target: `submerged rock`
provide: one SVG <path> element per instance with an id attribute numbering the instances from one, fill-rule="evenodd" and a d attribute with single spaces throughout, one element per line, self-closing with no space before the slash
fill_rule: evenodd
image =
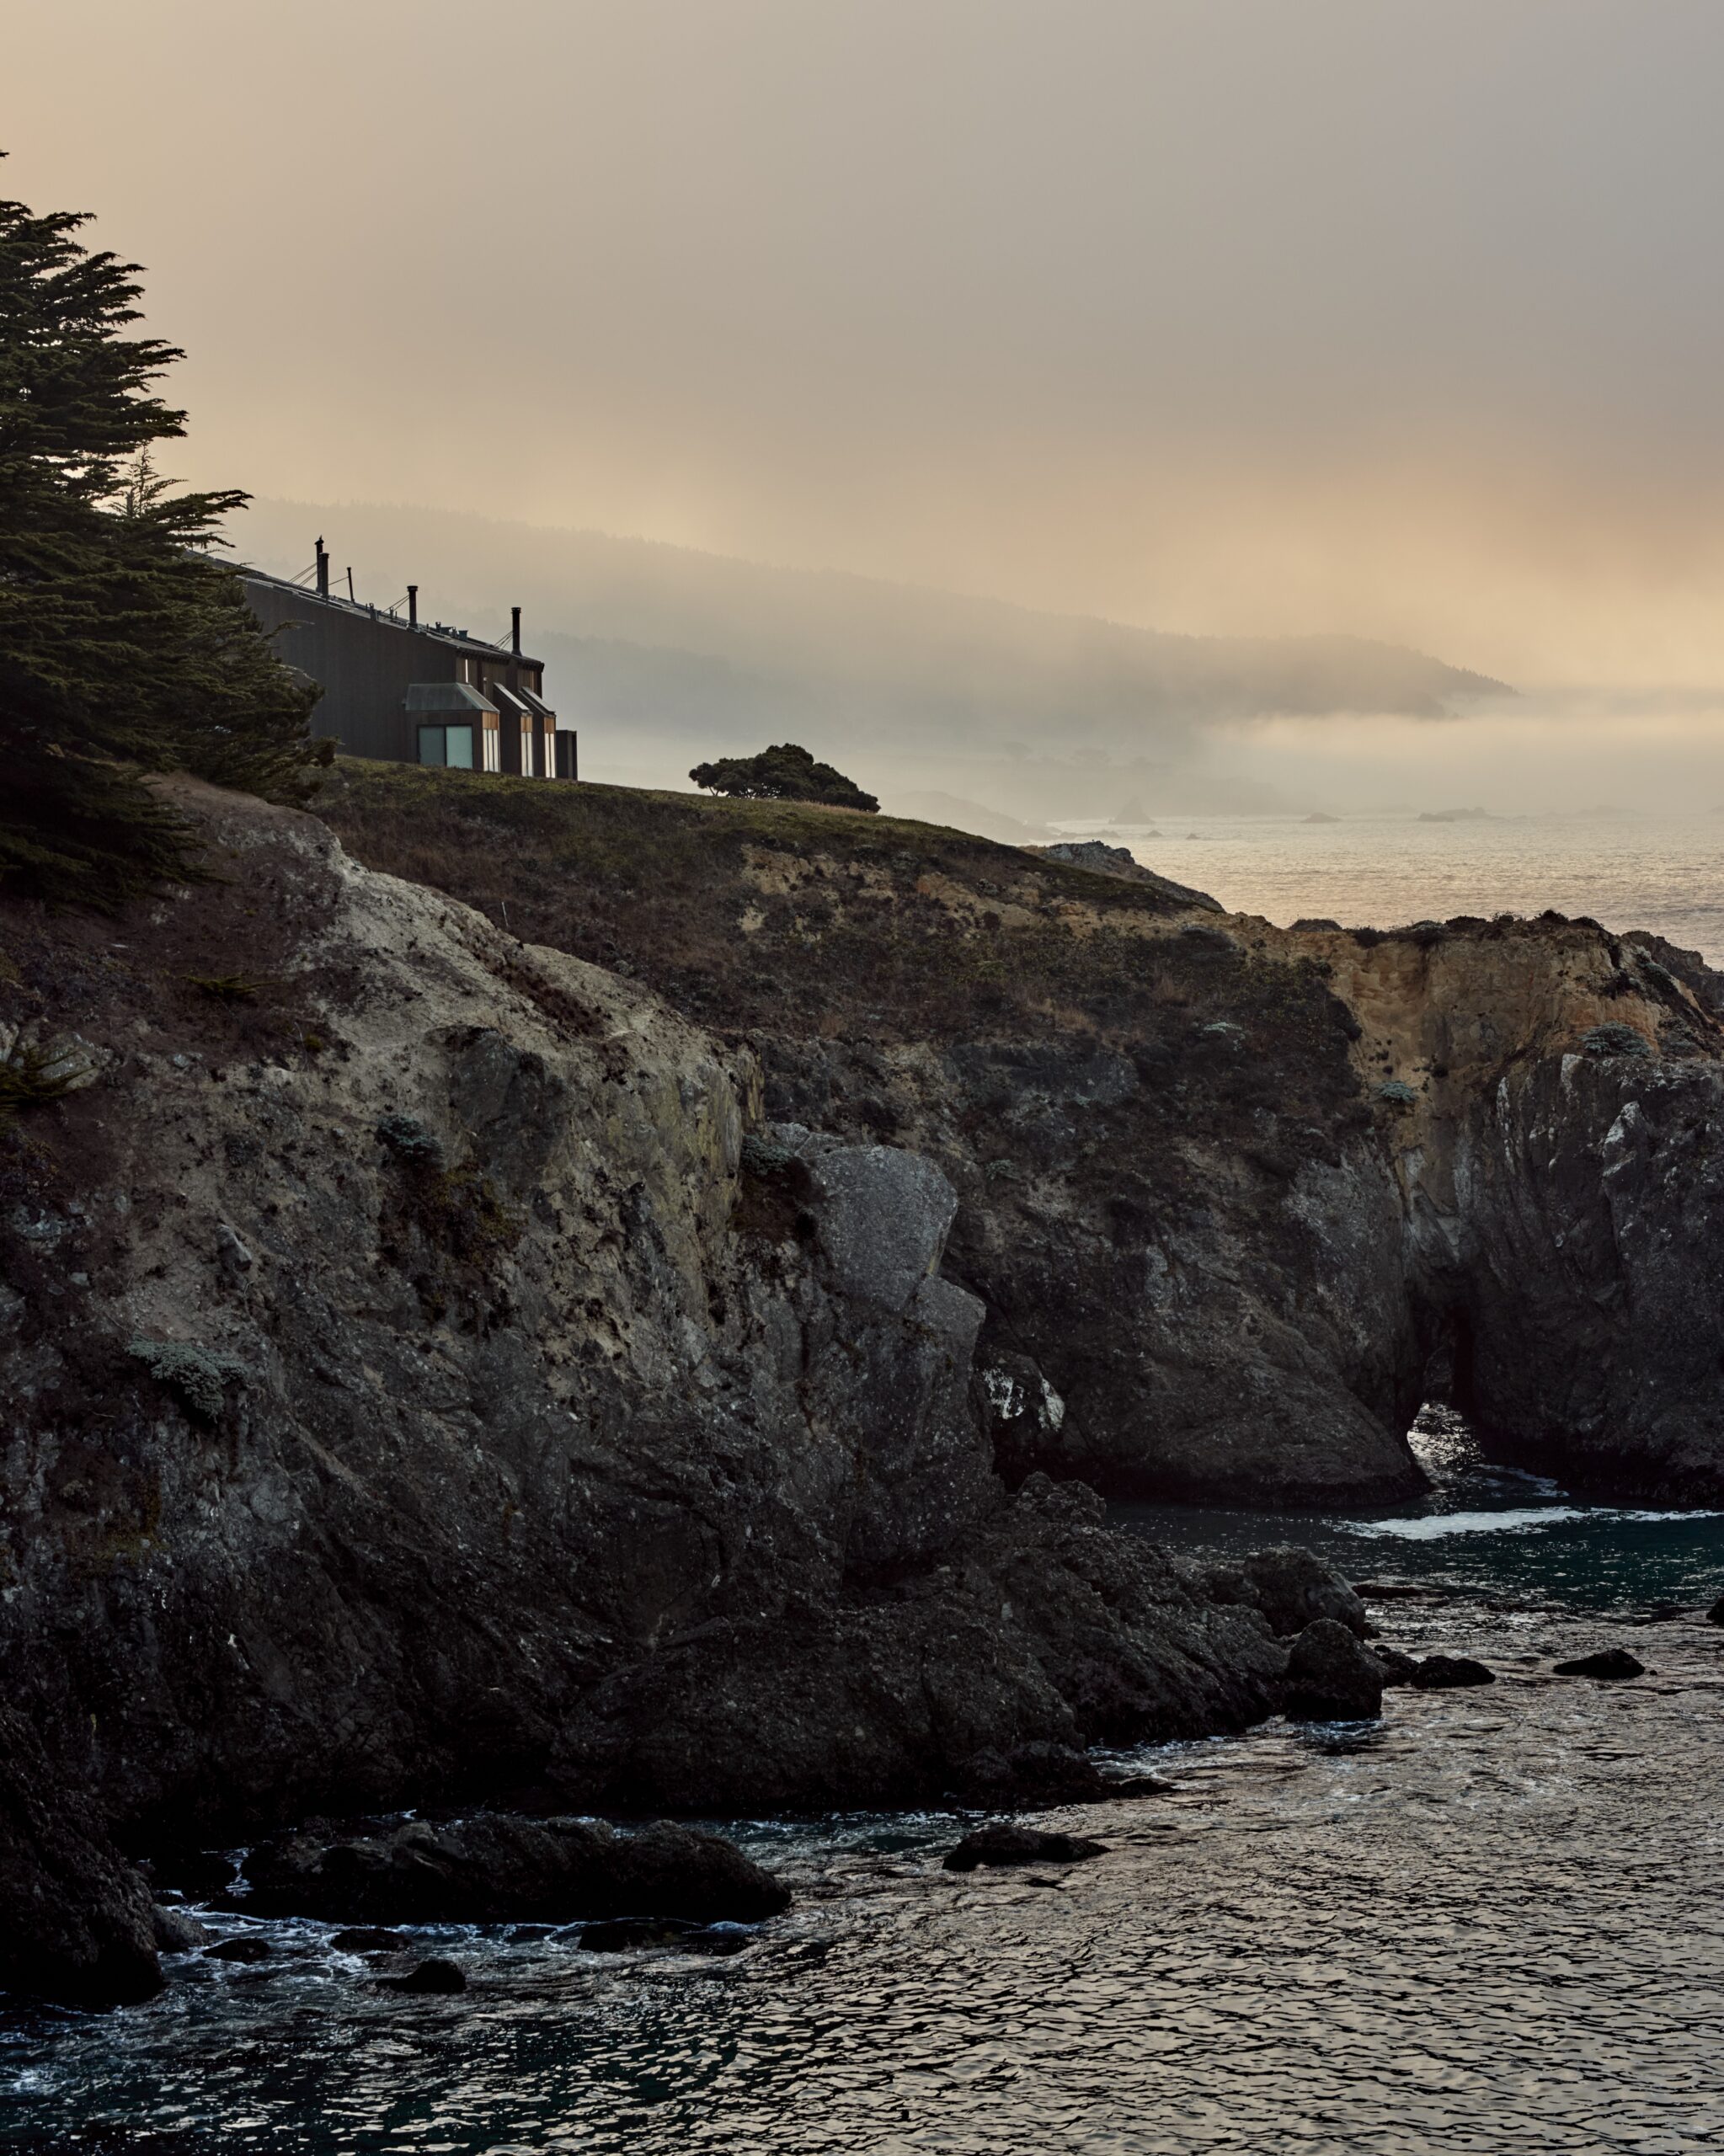
<path id="1" fill-rule="evenodd" d="M 552 1922 L 622 1914 L 750 1921 L 776 1914 L 790 1905 L 790 1892 L 731 1844 L 713 1835 L 663 1822 L 628 1834 L 582 1819 L 531 1820 L 499 1814 L 478 1814 L 443 1827 L 417 1821 L 386 1834 L 324 1844 L 304 1835 L 263 1844 L 247 1857 L 245 1908 L 256 1913 L 379 1924 Z"/>
<path id="2" fill-rule="evenodd" d="M 1415 1688 L 1423 1690 L 1464 1688 L 1495 1683 L 1495 1673 L 1477 1660 L 1469 1657 L 1438 1654 L 1422 1658 L 1407 1681 Z"/>
<path id="3" fill-rule="evenodd" d="M 1062 1833 L 1038 1830 L 1014 1823 L 1001 1822 L 979 1828 L 963 1838 L 942 1860 L 942 1869 L 952 1871 L 969 1871 L 983 1866 L 1005 1866 L 1033 1862 L 1075 1863 L 1108 1853 L 1106 1843 Z"/>
<path id="4" fill-rule="evenodd" d="M 1348 1720 L 1373 1718 L 1380 1714 L 1385 1679 L 1381 1664 L 1345 1625 L 1326 1616 L 1308 1625 L 1294 1640 L 1289 1657 L 1285 1712 L 1292 1718 L 1304 1720 Z"/>
<path id="5" fill-rule="evenodd" d="M 410 1943 L 405 1934 L 388 1928 L 376 1926 L 348 1926 L 336 1932 L 328 1944 L 336 1951 L 357 1953 L 403 1951 Z"/>
<path id="6" fill-rule="evenodd" d="M 228 1938 L 205 1949 L 204 1958 L 246 1964 L 257 1964 L 273 1958 L 274 1949 L 270 1941 L 259 1936 L 245 1935 Z"/>
<path id="7" fill-rule="evenodd" d="M 1028 1805 L 1092 1802 L 1120 1792 L 1118 1780 L 1110 1780 L 1084 1752 L 1070 1746 L 1042 1743 L 1017 1746 L 1005 1753 L 991 1749 L 979 1752 L 963 1764 L 953 1793 L 963 1802 L 981 1806 L 1013 1802 Z"/>
<path id="8" fill-rule="evenodd" d="M 1629 1679 L 1646 1674 L 1645 1666 L 1631 1653 L 1618 1646 L 1554 1664 L 1554 1673 L 1562 1676 L 1573 1676 L 1604 1679 Z"/>
<path id="9" fill-rule="evenodd" d="M 719 1928 L 672 1919 L 621 1919 L 589 1924 L 581 1929 L 577 1943 L 583 1951 L 606 1953 L 619 1952 L 653 1946 L 667 1946 L 686 1951 L 726 1956 L 740 1952 L 750 1943 L 750 1934 L 733 1929 Z"/>

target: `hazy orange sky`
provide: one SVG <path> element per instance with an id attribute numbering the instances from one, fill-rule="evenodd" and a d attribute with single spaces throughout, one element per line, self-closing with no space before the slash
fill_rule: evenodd
<path id="1" fill-rule="evenodd" d="M 846 567 L 1187 631 L 1347 630 L 1396 638 L 1513 680 L 1724 684 L 1724 296 L 1715 227 L 1724 195 L 1724 6 L 1713 0 L 6 0 L 0 126 L 4 189 L 38 205 L 94 208 L 99 240 L 147 264 L 150 327 L 189 348 L 176 387 L 195 425 L 169 464 L 183 478 L 304 499 L 410 502 L 646 535 L 784 563 Z"/>

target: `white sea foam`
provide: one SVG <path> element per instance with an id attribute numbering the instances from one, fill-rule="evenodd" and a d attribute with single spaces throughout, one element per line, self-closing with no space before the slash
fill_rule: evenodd
<path id="1" fill-rule="evenodd" d="M 1337 1522 L 1347 1531 L 1360 1535 L 1421 1541 L 1433 1540 L 1454 1535 L 1487 1533 L 1527 1534 L 1570 1521 L 1648 1523 L 1724 1517 L 1717 1511 L 1695 1510 L 1652 1511 L 1563 1506 L 1550 1506 L 1531 1508 L 1466 1512 L 1388 1520 Z"/>
<path id="2" fill-rule="evenodd" d="M 1561 1522 L 1596 1516 L 1587 1508 L 1570 1507 L 1544 1507 L 1535 1508 L 1468 1512 L 1376 1521 L 1351 1521 L 1344 1524 L 1348 1531 L 1359 1534 L 1413 1540 L 1432 1540 L 1452 1535 L 1485 1533 L 1529 1533 Z"/>

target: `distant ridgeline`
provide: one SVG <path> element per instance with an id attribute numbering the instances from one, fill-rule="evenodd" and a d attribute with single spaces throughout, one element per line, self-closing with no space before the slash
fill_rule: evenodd
<path id="1" fill-rule="evenodd" d="M 478 609 L 517 595 L 531 607 L 555 701 L 592 723 L 685 739 L 710 755 L 748 741 L 793 739 L 841 762 L 864 753 L 1129 756 L 1170 749 L 1209 724 L 1270 714 L 1381 713 L 1438 720 L 1505 685 L 1402 647 L 1345 636 L 1256 638 L 1188 638 L 849 574 L 787 569 L 635 539 L 493 521 L 451 513 L 345 504 L 339 513 L 347 545 L 375 566 L 415 562 Z M 315 508 L 259 500 L 246 518 L 245 542 L 257 559 L 295 548 Z"/>

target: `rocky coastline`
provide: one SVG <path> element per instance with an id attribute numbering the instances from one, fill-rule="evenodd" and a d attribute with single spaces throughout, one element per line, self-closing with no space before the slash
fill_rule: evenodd
<path id="1" fill-rule="evenodd" d="M 1571 1476 L 1695 1502 L 1724 1486 L 1717 1425 L 1724 1321 L 1705 1298 L 1721 1038 L 1707 1000 L 1663 961 L 1586 923 L 1454 923 L 1369 939 L 1238 921 L 1155 884 L 860 817 L 742 817 L 591 789 L 460 788 L 413 797 L 350 772 L 320 819 L 173 782 L 207 835 L 211 875 L 118 921 L 0 908 L 4 1034 L 74 1080 L 4 1134 L 0 1790 L 0 1985 L 93 2004 L 142 1997 L 160 1981 L 152 1892 L 212 1847 L 269 1845 L 253 1891 L 307 1897 L 334 1920 L 388 1924 L 424 1887 L 512 1914 L 702 1920 L 770 1892 L 679 1828 L 605 1833 L 584 1821 L 953 1801 L 995 1809 L 1103 1794 L 1089 1748 L 1242 1730 L 1277 1713 L 1371 1713 L 1386 1674 L 1356 1596 L 1301 1552 L 1201 1571 L 1106 1526 L 1102 1492 L 1386 1502 L 1419 1486 L 1404 1434 L 1435 1358 L 1503 1456 L 1559 1460 Z M 561 882 L 535 818 L 572 815 Z M 512 926 L 492 916 L 497 861 L 511 862 Z M 471 814 L 490 802 L 528 826 L 486 834 Z M 414 860 L 442 817 L 462 843 Z"/>

